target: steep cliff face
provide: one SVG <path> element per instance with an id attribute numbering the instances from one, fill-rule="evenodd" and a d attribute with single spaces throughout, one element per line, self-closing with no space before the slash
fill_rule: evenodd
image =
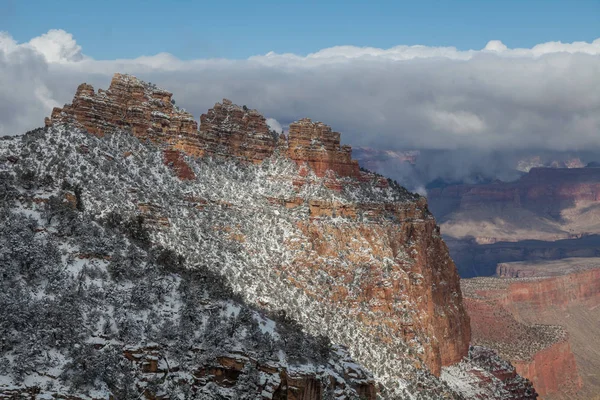
<path id="1" fill-rule="evenodd" d="M 564 309 L 573 303 L 586 304 L 600 304 L 600 260 L 593 258 L 577 258 L 575 259 L 558 260 L 546 262 L 527 263 L 523 262 L 499 264 L 497 271 L 498 276 L 505 277 L 511 277 L 515 275 L 528 276 L 536 279 L 513 280 L 509 286 L 507 296 L 504 301 L 506 307 L 513 308 L 514 313 L 524 312 L 533 313 L 555 307 Z"/>
<path id="2" fill-rule="evenodd" d="M 540 396 L 558 397 L 573 398 L 572 395 L 577 393 L 581 388 L 583 383 L 581 378 L 578 373 L 577 365 L 570 344 L 568 340 L 564 340 L 555 343 L 544 349 L 536 353 L 528 360 L 513 360 L 512 363 L 520 375 L 530 379 Z"/>
<path id="3" fill-rule="evenodd" d="M 190 115 L 173 107 L 170 93 L 150 86 L 133 77 L 116 74 L 109 89 L 96 94 L 89 85 L 80 85 L 72 104 L 53 111 L 47 125 L 69 122 L 81 125 L 90 132 L 100 136 L 115 128 L 130 128 L 135 136 L 152 140 L 165 148 L 165 163 L 175 169 L 180 178 L 193 179 L 195 175 L 180 155 L 235 157 L 258 164 L 272 156 L 276 149 L 300 168 L 294 173 L 270 178 L 294 182 L 293 196 L 271 196 L 268 201 L 275 207 L 306 209 L 308 213 L 296 212 L 293 218 L 300 237 L 283 243 L 294 254 L 290 263 L 275 269 L 310 297 L 345 309 L 374 335 L 385 341 L 389 332 L 410 343 L 433 373 L 439 375 L 442 366 L 456 363 L 467 354 L 470 337 L 468 318 L 463 308 L 456 270 L 423 198 L 392 194 L 397 191 L 382 177 L 360 172 L 357 161 L 351 159 L 351 147 L 340 145 L 340 135 L 325 124 L 305 118 L 291 124 L 288 138 L 270 132 L 264 117 L 257 112 L 225 100 L 201 116 L 200 129 L 197 133 L 195 123 L 181 125 L 180 120 L 194 121 Z M 330 191 L 342 193 L 336 202 L 300 193 L 322 184 Z M 367 201 L 353 198 L 352 191 L 370 193 Z M 315 283 L 314 275 L 322 275 Z M 381 325 L 388 328 L 381 334 Z"/>
<path id="4" fill-rule="evenodd" d="M 434 220 L 426 210 L 426 201 L 422 197 L 415 202 L 399 205 L 355 204 L 351 212 L 344 208 L 321 204 L 317 211 L 311 210 L 307 218 L 296 221 L 303 238 L 288 244 L 296 253 L 291 263 L 282 269 L 294 283 L 312 297 L 344 309 L 363 323 L 369 334 L 384 341 L 390 332 L 423 351 L 423 359 L 434 374 L 439 374 L 441 367 L 459 362 L 467 353 L 470 339 L 469 319 L 462 306 L 462 298 L 458 286 L 458 277 Z M 347 214 L 343 220 L 332 223 L 332 217 L 341 216 Z M 381 331 L 382 325 L 389 329 Z"/>
<path id="5" fill-rule="evenodd" d="M 510 399 L 515 389 L 528 393 L 521 398 L 535 398 L 535 392 L 507 365 L 495 370 L 492 365 L 482 367 L 479 353 L 469 353 L 470 326 L 463 303 L 457 272 L 425 200 L 379 175 L 360 171 L 349 146 L 340 145 L 340 135 L 326 125 L 305 119 L 291 124 L 289 138 L 267 131 L 265 119 L 258 112 L 223 101 L 201 117 L 201 127 L 179 125 L 181 111 L 170 106 L 170 94 L 129 76 L 115 75 L 110 90 L 96 94 L 89 86 L 81 86 L 72 104 L 54 111 L 45 129 L 5 143 L 2 165 L 16 175 L 26 170 L 38 177 L 51 177 L 53 182 L 66 181 L 79 188 L 75 200 L 89 217 L 130 221 L 125 226 L 139 236 L 146 229 L 145 239 L 185 256 L 190 271 L 216 271 L 246 303 L 300 323 L 295 330 L 313 337 L 329 337 L 334 344 L 346 347 L 351 357 L 374 374 L 380 395 L 390 398 L 415 397 L 457 399 L 475 390 L 485 398 Z M 269 374 L 280 377 L 281 389 L 273 386 L 273 398 L 315 399 L 324 394 L 328 374 L 291 373 L 295 363 L 284 362 L 287 373 L 277 368 Z M 250 354 L 243 353 L 225 366 L 212 365 L 210 382 L 231 383 L 246 356 L 261 368 L 265 365 Z M 345 386 L 348 392 L 374 397 L 375 385 L 368 381 Z M 156 107 L 169 117 L 154 121 Z M 302 354 L 306 349 L 294 347 L 294 339 L 285 342 Z M 131 115 L 129 108 L 142 107 L 141 114 Z M 469 384 L 461 385 L 462 376 L 469 376 Z M 160 92 L 167 97 L 154 101 Z M 460 367 L 449 369 L 460 360 Z"/>
<path id="6" fill-rule="evenodd" d="M 570 398 L 586 398 L 598 389 L 598 382 L 595 378 L 600 365 L 600 358 L 596 349 L 595 333 L 597 317 L 594 311 L 600 303 L 600 269 L 598 259 L 577 258 L 547 262 L 528 263 L 524 262 L 499 264 L 497 271 L 502 278 L 478 278 L 463 280 L 461 284 L 465 298 L 465 304 L 471 318 L 473 342 L 496 349 L 505 358 L 511 361 L 519 373 L 531 380 L 539 393 L 545 398 L 555 399 Z"/>
<path id="7" fill-rule="evenodd" d="M 494 349 L 498 352 L 500 356 L 514 365 L 518 374 L 527 378 L 532 382 L 537 392 L 544 398 L 559 398 L 563 396 L 573 398 L 582 385 L 574 355 L 571 349 L 567 332 L 559 326 L 535 325 L 519 322 L 511 312 L 506 309 L 489 294 L 478 297 L 468 297 L 472 294 L 465 289 L 465 304 L 471 318 L 472 326 L 473 343 L 479 345 Z"/>

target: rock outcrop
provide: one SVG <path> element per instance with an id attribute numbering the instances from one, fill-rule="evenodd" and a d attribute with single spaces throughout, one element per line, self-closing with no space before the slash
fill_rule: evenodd
<path id="1" fill-rule="evenodd" d="M 198 134 L 198 125 L 191 114 L 175 106 L 172 102 L 172 93 L 142 81 L 132 76 L 116 73 L 113 78 L 108 90 L 101 89 L 96 92 L 92 86 L 84 83 L 78 87 L 72 103 L 61 108 L 54 108 L 50 117 L 45 119 L 46 126 L 63 123 L 72 123 L 82 126 L 90 133 L 101 136 L 117 129 L 129 129 L 137 137 L 141 139 L 149 139 L 157 143 L 168 141 L 179 141 L 183 137 L 197 138 Z"/>
<path id="2" fill-rule="evenodd" d="M 440 374 L 441 367 L 459 362 L 467 353 L 470 339 L 469 319 L 463 308 L 458 276 L 432 216 L 427 212 L 425 199 L 421 198 L 414 203 L 400 204 L 356 204 L 349 207 L 310 203 L 310 219 L 297 221 L 297 225 L 303 234 L 303 240 L 287 244 L 297 251 L 293 262 L 282 270 L 293 279 L 294 284 L 306 291 L 310 296 L 344 309 L 363 322 L 370 334 L 385 341 L 381 334 L 381 326 L 386 326 L 410 344 L 415 338 L 424 351 L 424 362 L 434 374 Z M 347 221 L 331 224 L 331 217 L 344 217 Z M 313 276 L 321 276 L 316 282 Z"/>
<path id="3" fill-rule="evenodd" d="M 385 341 L 381 326 L 414 346 L 425 364 L 434 374 L 439 375 L 441 367 L 458 362 L 467 354 L 470 339 L 469 320 L 463 307 L 456 270 L 424 198 L 416 196 L 409 201 L 336 202 L 307 198 L 273 198 L 269 200 L 276 207 L 308 209 L 309 213 L 295 222 L 303 240 L 284 243 L 295 255 L 292 261 L 279 268 L 278 273 L 290 276 L 290 281 L 312 298 L 344 309 L 362 323 L 373 336 Z M 78 124 L 92 134 L 101 136 L 115 129 L 130 129 L 137 138 L 151 140 L 164 148 L 164 161 L 182 179 L 193 180 L 196 176 L 185 160 L 185 155 L 193 157 L 210 156 L 240 159 L 252 163 L 261 163 L 276 152 L 296 163 L 299 167 L 297 175 L 278 178 L 293 182 L 298 192 L 305 186 L 323 183 L 326 188 L 339 192 L 347 188 L 354 190 L 365 188 L 392 190 L 386 178 L 359 170 L 358 162 L 352 159 L 351 147 L 340 143 L 340 133 L 333 131 L 328 125 L 305 118 L 290 124 L 288 138 L 270 131 L 265 118 L 255 110 L 238 106 L 225 99 L 201 116 L 199 132 L 191 115 L 174 107 L 171 93 L 147 84 L 132 76 L 116 74 L 108 90 L 95 92 L 91 86 L 84 84 L 79 87 L 72 104 L 53 111 L 46 125 L 65 123 Z M 153 212 L 151 220 L 162 221 L 160 226 L 168 228 L 168 219 Z M 340 217 L 345 221 L 333 224 L 331 219 Z M 322 279 L 314 281 L 318 274 Z"/>
<path id="4" fill-rule="evenodd" d="M 501 359 L 496 352 L 488 348 L 480 346 L 472 346 L 467 357 L 458 364 L 445 368 L 442 373 L 445 381 L 452 387 L 460 388 L 461 393 L 465 399 L 476 399 L 481 400 L 504 399 L 534 400 L 538 398 L 538 394 L 531 382 L 518 374 L 514 366 L 505 360 Z"/>
<path id="5" fill-rule="evenodd" d="M 340 134 L 321 122 L 314 122 L 306 118 L 290 124 L 289 138 L 269 128 L 264 117 L 256 110 L 234 104 L 226 98 L 200 117 L 200 130 L 192 115 L 174 105 L 172 93 L 142 81 L 133 76 L 116 73 L 108 90 L 95 90 L 91 85 L 83 83 L 79 86 L 72 103 L 61 108 L 54 108 L 50 117 L 45 120 L 46 126 L 64 123 L 71 123 L 81 126 L 90 133 L 101 136 L 117 129 L 129 129 L 137 138 L 150 140 L 172 150 L 177 150 L 194 157 L 209 156 L 235 157 L 250 162 L 259 163 L 272 155 L 278 146 L 293 160 L 299 164 L 306 165 L 319 177 L 323 177 L 329 170 L 343 177 L 359 177 L 358 161 L 352 160 L 350 146 L 340 144 Z"/>
<path id="6" fill-rule="evenodd" d="M 342 379 L 336 379 L 334 375 L 322 371 L 318 372 L 307 369 L 284 366 L 272 361 L 259 361 L 250 357 L 246 354 L 239 352 L 220 356 L 203 366 L 191 372 L 194 382 L 191 386 L 192 392 L 211 384 L 224 389 L 235 387 L 244 379 L 249 380 L 251 374 L 260 374 L 261 387 L 258 391 L 262 394 L 258 399 L 317 400 L 322 399 L 327 391 L 335 393 L 348 393 L 348 389 L 357 394 L 361 399 L 376 400 L 376 386 L 374 380 L 349 360 L 343 363 Z M 151 382 L 159 375 L 166 375 L 173 372 L 177 372 L 178 367 L 173 371 L 166 361 L 159 346 L 129 348 L 124 351 L 124 357 L 133 362 L 135 366 L 143 372 L 142 381 Z M 326 389 L 323 379 L 328 380 Z"/>
<path id="7" fill-rule="evenodd" d="M 347 346 L 355 359 L 379 374 L 392 391 L 402 373 L 416 381 L 419 374 L 436 383 L 430 372 L 439 377 L 443 367 L 457 363 L 469 354 L 470 331 L 469 318 L 464 308 L 458 274 L 425 199 L 408 191 L 382 176 L 360 170 L 349 146 L 341 145 L 339 134 L 323 123 L 303 119 L 291 124 L 288 137 L 270 131 L 262 114 L 224 100 L 202 116 L 199 131 L 193 121 L 184 126 L 179 121 L 192 117 L 171 105 L 170 94 L 128 76 L 116 74 L 109 90 L 95 93 L 90 86 L 81 85 L 72 105 L 54 111 L 46 124 L 67 135 L 61 127 L 64 122 L 77 125 L 100 138 L 84 135 L 99 147 L 110 130 L 129 130 L 139 139 L 149 139 L 159 146 L 165 164 L 184 182 L 172 183 L 181 198 L 168 198 L 161 189 L 152 187 L 153 177 L 139 177 L 125 184 L 128 188 L 118 195 L 121 208 L 137 205 L 135 212 L 144 215 L 156 241 L 195 257 L 196 264 L 219 269 L 250 302 L 273 311 L 283 309 L 306 326 L 309 334 L 330 336 L 335 342 Z M 122 149 L 114 162 L 129 166 L 147 159 L 135 153 L 155 151 L 153 146 L 137 145 Z M 93 211 L 102 212 L 106 201 L 100 177 L 95 177 Z M 288 386 L 303 387 L 314 394 L 318 386 L 308 378 L 296 384 L 298 378 L 288 373 L 284 380 Z M 85 163 L 97 155 L 92 149 L 79 162 Z M 213 162 L 207 158 L 236 159 L 235 163 Z M 429 388 L 437 394 L 450 393 L 446 387 Z M 371 387 L 365 387 L 365 396 L 371 396 Z M 278 290 L 264 291 L 265 284 Z M 138 181 L 146 182 L 141 192 Z M 156 120 L 159 111 L 166 116 Z"/>
<path id="8" fill-rule="evenodd" d="M 214 107 L 200 117 L 200 133 L 203 150 L 197 155 L 219 155 L 227 157 L 233 156 L 253 162 L 259 163 L 272 155 L 279 139 L 279 133 L 272 132 L 266 122 L 266 118 L 257 111 L 249 109 L 245 106 L 241 107 L 234 104 L 229 100 L 223 99 L 222 103 L 216 103 Z"/>
<path id="9" fill-rule="evenodd" d="M 359 168 L 358 161 L 352 160 L 351 153 L 351 147 L 347 145 L 340 146 L 340 133 L 332 131 L 331 127 L 320 122 L 312 122 L 309 118 L 305 118 L 291 124 L 289 128 L 288 149 L 287 153 L 290 158 L 298 163 L 306 163 L 319 177 L 323 177 L 327 171 L 333 171 L 340 176 L 358 178 L 359 176 Z"/>

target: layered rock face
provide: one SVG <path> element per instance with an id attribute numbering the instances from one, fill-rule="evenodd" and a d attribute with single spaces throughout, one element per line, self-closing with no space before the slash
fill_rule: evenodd
<path id="1" fill-rule="evenodd" d="M 509 183 L 497 182 L 488 184 L 462 185 L 454 185 L 442 188 L 436 188 L 428 190 L 428 199 L 432 210 L 444 224 L 444 234 L 457 238 L 469 236 L 485 239 L 484 235 L 488 236 L 487 243 L 501 241 L 517 241 L 526 239 L 553 240 L 570 238 L 579 234 L 600 233 L 600 226 L 595 218 L 590 218 L 600 198 L 600 168 L 574 168 L 570 169 L 542 168 L 532 168 L 529 173 L 517 181 Z M 497 217 L 505 220 L 505 227 L 490 222 Z M 475 222 L 468 225 L 466 220 L 469 214 Z"/>
<path id="2" fill-rule="evenodd" d="M 386 384 L 396 385 L 400 376 L 430 372 L 439 376 L 443 367 L 456 363 L 468 355 L 470 336 L 469 319 L 463 305 L 458 275 L 425 200 L 379 175 L 359 171 L 358 162 L 351 159 L 351 147 L 340 145 L 340 135 L 325 124 L 305 119 L 291 124 L 288 138 L 271 134 L 261 114 L 225 100 L 203 115 L 199 132 L 177 130 L 170 136 L 168 127 L 158 135 L 154 126 L 130 121 L 123 125 L 140 138 L 150 137 L 161 149 L 164 161 L 186 184 L 175 193 L 185 193 L 185 197 L 174 199 L 148 183 L 143 191 L 128 187 L 123 191 L 121 204 L 138 204 L 137 212 L 147 213 L 157 241 L 195 255 L 197 264 L 216 266 L 249 301 L 270 309 L 282 308 L 308 327 L 310 334 L 327 334 L 337 343 L 347 346 L 359 362 L 375 371 Z M 95 133 L 105 133 L 103 117 L 112 126 L 117 126 L 115 115 L 97 114 L 87 99 L 89 95 L 54 113 L 48 125 L 73 122 Z M 243 159 L 247 163 L 232 163 L 227 167 L 213 161 L 214 157 Z M 119 93 L 120 80 L 135 80 L 116 75 L 109 92 Z M 102 191 L 92 201 L 97 212 L 104 210 Z M 127 157 L 112 161 L 126 164 L 147 158 Z M 119 95 L 99 95 L 126 104 L 130 103 Z M 119 106 L 101 104 L 104 110 L 120 110 Z M 200 249 L 219 245 L 216 254 Z M 278 289 L 265 291 L 265 286 Z"/>
<path id="3" fill-rule="evenodd" d="M 510 361 L 515 367 L 518 374 L 527 378 L 532 382 L 537 392 L 544 398 L 548 396 L 558 398 L 562 396 L 574 396 L 581 387 L 582 383 L 569 341 L 568 334 L 564 329 L 558 326 L 538 325 L 530 325 L 518 321 L 513 314 L 497 301 L 492 295 L 487 293 L 478 297 L 471 297 L 471 293 L 465 290 L 465 304 L 471 318 L 471 325 L 474 344 L 494 349 L 505 359 Z"/>
<path id="4" fill-rule="evenodd" d="M 523 272 L 525 263 L 515 263 L 519 266 L 511 267 L 509 263 L 498 266 L 498 271 L 506 276 L 512 271 L 518 270 L 520 275 L 528 275 L 536 278 L 517 280 L 511 282 L 505 302 L 506 306 L 514 308 L 514 312 L 528 312 L 533 313 L 555 307 L 564 308 L 573 303 L 590 304 L 600 304 L 600 266 L 597 259 L 593 259 L 593 262 L 586 265 L 586 259 L 581 259 L 558 260 L 548 263 L 551 265 L 560 266 L 549 273 L 534 270 L 542 263 L 535 263 L 532 267 L 533 271 Z M 580 268 L 562 269 L 562 265 L 568 262 L 575 264 Z"/>
<path id="5" fill-rule="evenodd" d="M 243 352 L 238 352 L 215 358 L 209 365 L 201 367 L 192 372 L 196 387 L 205 387 L 212 384 L 225 389 L 234 387 L 248 377 L 250 369 L 260 373 L 263 384 L 261 388 L 261 400 L 271 399 L 276 400 L 314 400 L 322 399 L 327 391 L 331 392 L 346 393 L 351 390 L 362 399 L 373 400 L 377 399 L 375 383 L 370 376 L 365 375 L 365 371 L 348 360 L 344 365 L 343 375 L 345 379 L 339 380 L 330 375 L 307 370 L 301 368 L 293 369 L 275 362 L 260 362 Z M 160 347 L 128 348 L 123 355 L 141 369 L 149 383 L 157 374 L 169 374 L 169 366 L 164 362 L 159 362 L 163 359 Z M 327 380 L 327 387 L 325 387 L 323 379 Z"/>
<path id="6" fill-rule="evenodd" d="M 109 89 L 95 91 L 91 85 L 84 83 L 78 87 L 72 103 L 60 108 L 54 108 L 50 117 L 45 120 L 46 126 L 68 123 L 81 127 L 90 133 L 100 136 L 119 130 L 130 130 L 132 134 L 142 140 L 149 139 L 155 143 L 168 147 L 171 151 L 165 151 L 165 163 L 175 165 L 175 169 L 182 179 L 189 179 L 192 175 L 181 155 L 176 154 L 175 150 L 181 150 L 190 155 L 202 154 L 199 143 L 198 125 L 191 114 L 175 106 L 170 92 L 142 81 L 133 76 L 117 73 L 113 76 Z"/>
<path id="7" fill-rule="evenodd" d="M 600 255 L 600 224 L 597 217 L 600 195 L 600 169 L 596 168 L 532 168 L 529 173 L 517 181 L 509 183 L 499 182 L 474 185 L 455 185 L 428 190 L 428 198 L 431 209 L 441 223 L 442 232 L 448 241 L 452 255 L 458 266 L 462 276 L 493 275 L 497 263 L 512 261 L 550 260 L 568 257 L 587 257 Z"/>
<path id="8" fill-rule="evenodd" d="M 198 126 L 192 115 L 172 105 L 172 93 L 146 83 L 132 76 L 117 73 L 113 77 L 109 89 L 96 92 L 92 86 L 84 83 L 78 87 L 72 103 L 61 108 L 54 108 L 50 117 L 45 119 L 46 126 L 63 123 L 74 123 L 82 126 L 90 133 L 101 136 L 117 129 L 130 129 L 135 136 L 141 139 L 149 138 L 157 143 L 168 140 L 187 136 L 197 137 Z"/>
<path id="9" fill-rule="evenodd" d="M 531 380 L 539 393 L 545 398 L 555 399 L 570 398 L 585 398 L 598 390 L 597 373 L 600 363 L 595 332 L 598 319 L 595 310 L 600 303 L 600 264 L 598 259 L 569 259 L 547 262 L 525 263 L 506 263 L 498 266 L 498 274 L 507 278 L 478 278 L 463 280 L 461 284 L 465 298 L 465 304 L 471 317 L 473 342 L 497 349 L 501 356 L 511 361 L 519 373 Z"/>
<path id="10" fill-rule="evenodd" d="M 434 374 L 440 374 L 441 367 L 459 362 L 468 352 L 470 337 L 469 319 L 463 308 L 457 273 L 433 218 L 426 210 L 425 198 L 421 198 L 413 204 L 356 204 L 350 208 L 332 204 L 322 204 L 311 209 L 309 219 L 296 221 L 304 240 L 288 243 L 296 252 L 293 262 L 282 269 L 297 286 L 303 289 L 312 297 L 345 309 L 363 323 L 371 335 L 386 340 L 380 333 L 383 326 L 410 344 L 415 338 L 424 351 L 423 360 Z M 331 224 L 331 217 L 344 216 L 347 221 Z"/>
<path id="11" fill-rule="evenodd" d="M 572 398 L 571 395 L 576 393 L 581 389 L 583 382 L 579 375 L 575 358 L 568 340 L 559 341 L 536 353 L 528 360 L 513 360 L 512 363 L 515 367 L 519 375 L 529 378 L 532 382 L 538 393 L 545 398 L 560 397 Z"/>
<path id="12" fill-rule="evenodd" d="M 429 189 L 428 194 L 432 208 L 446 209 L 450 205 L 450 212 L 459 209 L 473 209 L 479 206 L 499 203 L 506 207 L 537 208 L 543 207 L 545 211 L 552 213 L 561 210 L 565 206 L 577 201 L 600 201 L 600 169 L 596 168 L 533 168 L 518 181 L 508 183 L 500 182 L 495 182 L 487 184 L 473 184 L 453 185 L 442 188 Z"/>
<path id="13" fill-rule="evenodd" d="M 340 133 L 332 131 L 331 127 L 320 122 L 312 122 L 309 118 L 305 118 L 293 123 L 289 127 L 288 156 L 293 160 L 299 163 L 306 163 L 319 177 L 323 177 L 327 171 L 333 171 L 343 177 L 359 178 L 359 166 L 357 160 L 352 160 L 351 153 L 351 147 L 346 145 L 340 146 Z"/>
<path id="14" fill-rule="evenodd" d="M 227 157 L 234 156 L 254 162 L 260 162 L 273 154 L 279 135 L 271 132 L 266 123 L 266 118 L 257 111 L 234 105 L 230 100 L 224 99 L 222 103 L 216 103 L 214 107 L 200 117 L 201 124 L 200 129 L 201 141 L 205 150 L 197 155 L 223 155 Z"/>
<path id="15" fill-rule="evenodd" d="M 84 83 L 79 86 L 72 103 L 61 108 L 55 108 L 45 122 L 47 126 L 66 123 L 78 124 L 90 133 L 101 136 L 117 129 L 129 129 L 137 138 L 150 140 L 170 149 L 195 157 L 208 156 L 234 157 L 251 162 L 258 163 L 271 156 L 278 146 L 296 163 L 306 165 L 319 177 L 323 177 L 329 170 L 342 177 L 359 177 L 358 161 L 352 160 L 350 146 L 340 146 L 340 134 L 321 122 L 313 122 L 307 118 L 290 124 L 289 138 L 270 130 L 264 117 L 258 111 L 234 104 L 226 98 L 200 117 L 200 130 L 192 115 L 176 107 L 172 102 L 172 93 L 144 82 L 130 75 L 116 73 L 113 77 L 109 89 L 96 92 L 92 86 Z"/>

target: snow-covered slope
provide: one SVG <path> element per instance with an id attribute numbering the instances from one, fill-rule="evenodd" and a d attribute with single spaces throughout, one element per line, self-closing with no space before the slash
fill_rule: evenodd
<path id="1" fill-rule="evenodd" d="M 398 328 L 383 323 L 374 327 L 362 322 L 373 305 L 358 305 L 356 314 L 323 299 L 329 294 L 319 292 L 331 277 L 316 270 L 296 270 L 291 276 L 287 267 L 308 245 L 298 221 L 310 214 L 310 201 L 322 204 L 414 204 L 418 197 L 397 186 L 361 182 L 331 190 L 324 180 L 309 172 L 300 188 L 294 182 L 299 166 L 276 153 L 258 165 L 214 158 L 185 159 L 196 179 L 181 181 L 165 162 L 162 149 L 120 131 L 99 138 L 72 126 L 60 125 L 0 141 L 0 172 L 3 177 L 2 197 L 5 223 L 1 258 L 12 265 L 3 270 L 3 307 L 22 307 L 2 316 L 20 318 L 3 333 L 2 355 L 5 359 L 2 384 L 31 386 L 35 379 L 55 385 L 48 392 L 65 392 L 70 386 L 81 396 L 102 396 L 133 384 L 123 399 L 145 390 L 145 380 L 159 394 L 173 389 L 182 399 L 185 391 L 172 382 L 199 380 L 198 398 L 233 398 L 246 392 L 246 385 L 261 392 L 246 398 L 282 398 L 277 389 L 299 386 L 316 392 L 305 398 L 374 396 L 369 373 L 351 361 L 351 356 L 374 374 L 381 395 L 390 398 L 469 398 L 474 386 L 489 398 L 511 398 L 512 394 L 488 366 L 480 367 L 475 360 L 465 360 L 466 366 L 446 369 L 439 380 L 422 365 L 423 338 L 417 337 L 409 344 L 393 332 Z M 403 313 L 408 321 L 418 321 L 423 317 L 407 296 Z M 26 246 L 36 253 L 33 263 L 19 261 L 20 249 Z M 273 199 L 303 199 L 291 208 L 273 205 Z M 328 215 L 328 226 L 348 226 L 347 218 Z M 355 215 L 357 226 L 370 224 L 368 212 Z M 116 379 L 100 371 L 104 362 L 114 366 Z M 47 335 L 42 339 L 17 333 L 25 329 Z M 410 264 L 411 255 L 399 248 L 396 256 Z M 67 317 L 60 324 L 51 322 L 54 314 Z M 325 336 L 335 346 L 326 354 Z M 278 317 L 277 328 L 265 313 Z M 348 291 L 356 290 L 356 282 L 347 282 Z M 118 357 L 124 352 L 135 364 Z M 420 278 L 413 274 L 409 276 L 418 286 Z M 311 377 L 299 383 L 293 376 Z M 63 206 L 63 197 L 75 208 Z M 21 305 L 14 299 L 29 299 Z M 42 250 L 50 243 L 54 250 Z"/>
<path id="2" fill-rule="evenodd" d="M 93 218 L 93 202 L 80 196 L 80 186 L 73 186 L 70 180 L 60 180 L 18 168 L 6 168 L 8 160 L 2 152 L 0 177 L 0 398 L 99 398 L 131 399 L 158 396 L 162 398 L 230 399 L 285 398 L 296 394 L 308 398 L 374 398 L 375 387 L 371 375 L 352 360 L 344 348 L 330 343 L 329 338 L 306 335 L 297 323 L 281 313 L 268 314 L 247 304 L 233 292 L 222 276 L 203 266 L 188 267 L 194 262 L 170 249 L 152 244 L 147 230 L 137 217 L 122 219 L 114 212 L 104 218 Z M 5 152 L 12 142 L 3 141 L 1 146 Z"/>

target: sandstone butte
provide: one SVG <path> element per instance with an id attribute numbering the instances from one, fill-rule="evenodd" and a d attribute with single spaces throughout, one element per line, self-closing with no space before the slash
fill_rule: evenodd
<path id="1" fill-rule="evenodd" d="M 422 360 L 434 374 L 439 375 L 442 367 L 456 363 L 468 354 L 470 339 L 469 318 L 463 306 L 458 274 L 434 219 L 427 209 L 426 198 L 415 197 L 415 201 L 406 203 L 370 203 L 342 204 L 313 200 L 273 198 L 268 200 L 281 207 L 292 208 L 307 201 L 310 208 L 311 219 L 297 221 L 298 227 L 304 232 L 307 244 L 294 250 L 297 255 L 286 272 L 292 282 L 313 298 L 329 302 L 358 316 L 373 335 L 378 335 L 378 327 L 385 325 L 408 342 L 417 337 L 423 345 Z M 388 186 L 388 180 L 359 170 L 358 162 L 352 159 L 350 146 L 340 146 L 340 135 L 325 124 L 305 118 L 290 124 L 289 136 L 270 131 L 263 116 L 256 111 L 235 105 L 225 99 L 200 117 L 201 124 L 199 128 L 192 115 L 173 106 L 171 93 L 147 84 L 129 75 L 115 74 L 108 90 L 95 91 L 89 84 L 80 85 L 71 104 L 53 110 L 45 125 L 65 123 L 75 124 L 95 135 L 105 135 L 116 129 L 130 130 L 137 138 L 150 140 L 164 148 L 166 164 L 171 165 L 182 179 L 194 179 L 193 173 L 186 167 L 184 158 L 208 156 L 234 158 L 250 163 L 259 163 L 276 152 L 285 155 L 299 165 L 299 172 L 293 182 L 298 187 L 315 175 L 331 189 L 341 190 L 343 186 L 371 182 L 376 186 Z M 347 291 L 348 283 L 353 281 L 353 269 L 366 269 L 367 273 L 358 290 Z M 384 268 L 383 259 L 399 260 L 396 256 L 403 252 L 411 258 Z M 405 319 L 407 300 L 416 307 L 418 318 Z M 336 215 L 345 217 L 353 222 L 346 224 L 330 224 L 328 218 Z M 325 272 L 330 279 L 313 282 L 316 270 Z M 356 219 L 358 209 L 371 219 L 366 221 Z M 340 253 L 345 257 L 344 268 L 339 261 Z M 299 243 L 286 243 L 293 247 Z"/>
<path id="2" fill-rule="evenodd" d="M 496 349 L 501 356 L 511 361 L 518 373 L 532 381 L 536 390 L 544 399 L 589 398 L 600 389 L 597 373 L 600 363 L 599 341 L 594 337 L 598 327 L 596 310 L 600 302 L 600 264 L 597 259 L 575 258 L 555 261 L 506 263 L 498 264 L 497 278 L 474 278 L 461 281 L 465 304 L 470 315 L 474 343 Z"/>

